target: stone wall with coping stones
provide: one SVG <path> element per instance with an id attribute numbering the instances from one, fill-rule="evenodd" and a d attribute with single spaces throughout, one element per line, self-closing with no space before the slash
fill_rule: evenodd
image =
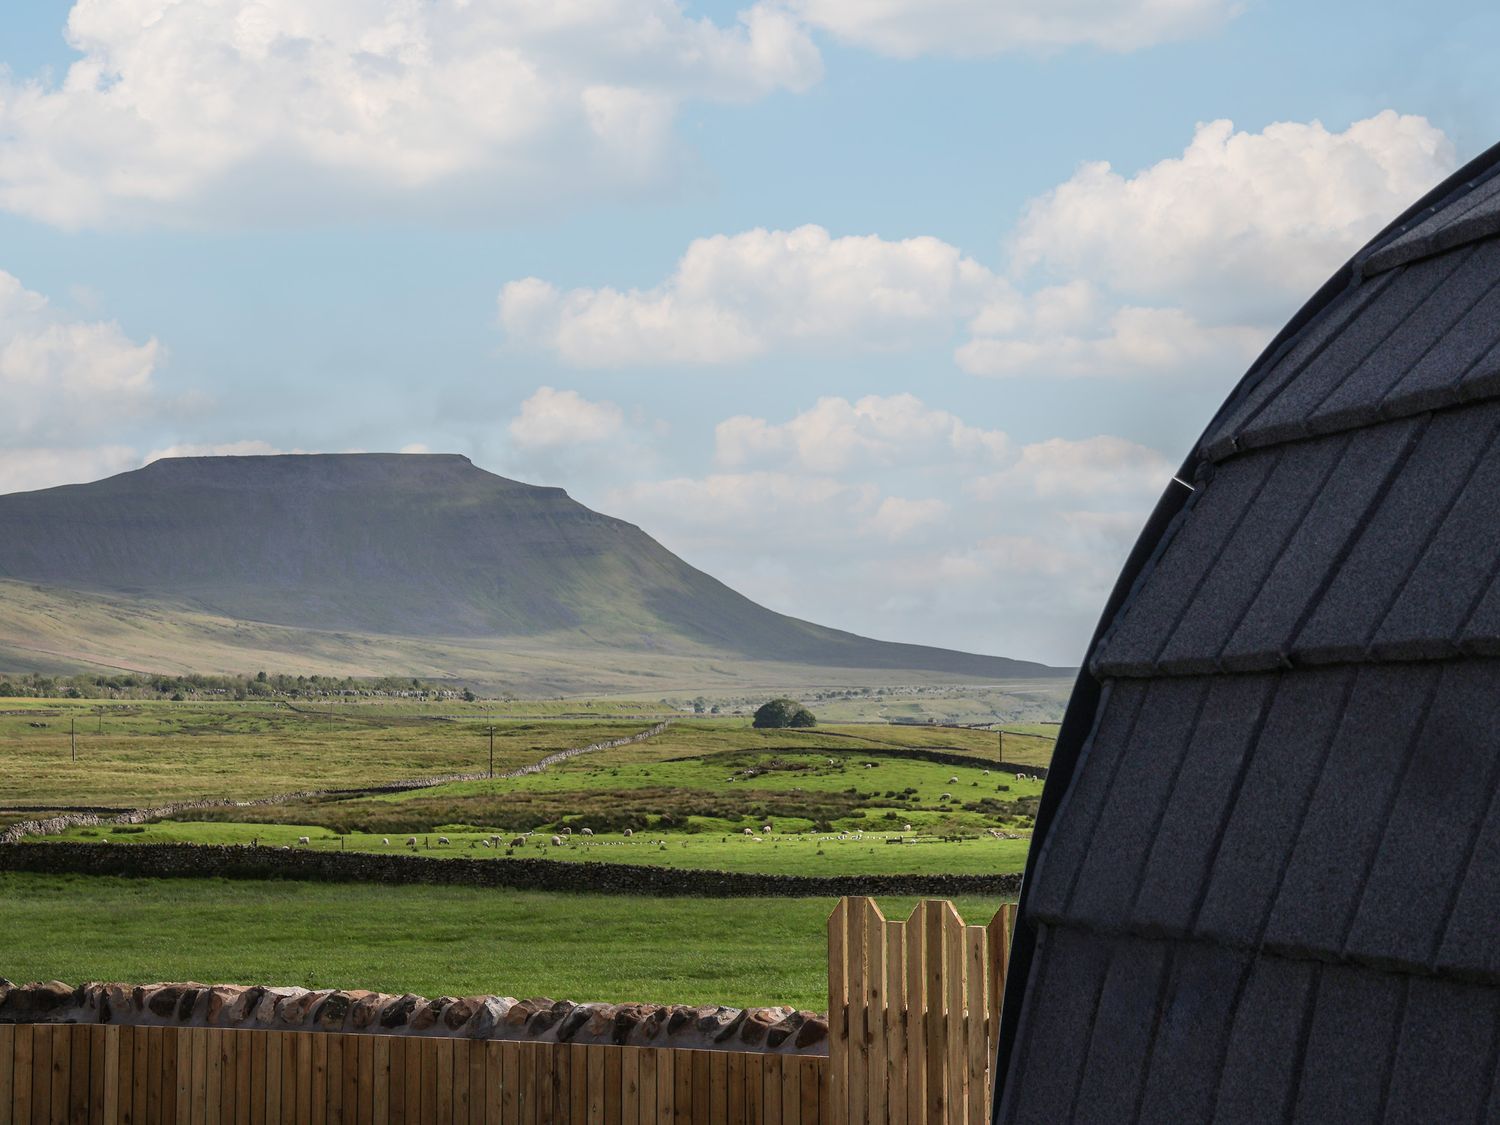
<path id="1" fill-rule="evenodd" d="M 91 1023 L 429 1036 L 558 1043 L 604 1044 L 816 1055 L 827 1054 L 828 1019 L 822 1014 L 782 1007 L 740 1009 L 720 1006 L 576 1003 L 545 998 L 521 999 L 493 996 L 423 998 L 411 994 L 396 996 L 375 992 L 189 983 L 137 985 L 90 982 L 76 988 L 57 981 L 16 985 L 0 977 L 0 1023 Z"/>
<path id="2" fill-rule="evenodd" d="M 509 889 L 709 898 L 750 897 L 836 897 L 851 895 L 950 898 L 968 895 L 1016 895 L 1020 887 L 1020 874 L 972 875 L 898 875 L 814 876 L 764 874 L 601 862 L 514 858 L 476 859 L 313 851 L 260 846 L 57 842 L 0 844 L 0 871 L 168 878 L 286 879 L 303 881 L 484 886 Z"/>
<path id="3" fill-rule="evenodd" d="M 199 799 L 131 810 L 114 815 L 74 812 L 48 818 L 20 820 L 0 830 L 0 844 L 15 842 L 25 837 L 56 835 L 74 828 L 107 825 L 131 825 L 176 817 L 183 813 L 206 809 L 260 807 L 316 798 L 404 792 L 455 782 L 491 779 L 487 770 L 434 776 L 354 789 L 305 790 L 245 800 L 218 798 Z M 662 734 L 673 721 L 668 719 L 634 735 L 555 752 L 525 767 L 494 774 L 495 779 L 513 778 L 541 772 L 550 766 L 584 754 L 634 744 Z"/>

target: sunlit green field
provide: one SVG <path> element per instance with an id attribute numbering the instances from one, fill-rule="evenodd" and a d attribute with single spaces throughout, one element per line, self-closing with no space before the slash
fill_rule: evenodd
<path id="1" fill-rule="evenodd" d="M 623 896 L 587 896 L 447 887 L 129 879 L 0 874 L 0 974 L 14 980 L 178 980 L 357 988 L 426 995 L 494 994 L 587 1001 L 759 1004 L 788 1004 L 816 1010 L 826 1009 L 826 921 L 833 899 L 642 900 Z M 962 899 L 957 904 L 966 920 L 977 923 L 992 918 L 1000 899 Z M 906 916 L 914 899 L 879 900 L 888 917 Z"/>

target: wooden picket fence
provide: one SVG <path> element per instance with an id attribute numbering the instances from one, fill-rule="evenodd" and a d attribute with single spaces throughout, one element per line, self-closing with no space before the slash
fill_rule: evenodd
<path id="1" fill-rule="evenodd" d="M 989 1125 L 993 1067 L 1015 906 L 1004 906 L 986 926 L 966 925 L 950 901 L 923 901 L 905 921 L 887 920 L 871 898 L 845 898 L 838 904 L 828 923 L 830 1051 L 828 1077 L 829 1125 Z"/>
<path id="2" fill-rule="evenodd" d="M 870 898 L 841 900 L 828 924 L 830 1035 L 828 1057 L 641 1047 L 517 1042 L 369 1034 L 87 1024 L 0 1025 L 0 1125 L 50 1125 L 71 1122 L 117 1125 L 495 1125 L 867 1125 L 987 1125 L 992 1065 L 1014 907 L 1006 907 L 986 926 L 966 926 L 950 902 L 923 901 L 906 921 L 887 921 Z"/>

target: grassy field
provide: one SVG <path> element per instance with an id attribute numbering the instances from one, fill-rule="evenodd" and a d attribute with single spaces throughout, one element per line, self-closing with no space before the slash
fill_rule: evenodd
<path id="1" fill-rule="evenodd" d="M 639 899 L 415 886 L 397 888 L 284 882 L 166 881 L 0 874 L 0 974 L 15 980 L 187 980 L 375 989 L 435 996 L 491 993 L 584 1001 L 779 1004 L 826 1009 L 825 924 L 832 900 L 655 900 L 644 910 Z M 1000 900 L 959 900 L 959 909 L 968 922 L 988 921 Z M 888 917 L 905 916 L 915 900 L 891 899 L 880 902 Z"/>

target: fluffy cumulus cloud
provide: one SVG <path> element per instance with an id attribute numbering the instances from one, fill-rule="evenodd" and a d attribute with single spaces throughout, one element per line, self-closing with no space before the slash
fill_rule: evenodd
<path id="1" fill-rule="evenodd" d="M 907 57 L 928 53 L 974 56 L 1021 50 L 1051 50 L 1083 44 L 1118 53 L 1213 31 L 1236 13 L 1240 5 L 1223 0 L 796 0 L 795 6 L 805 19 L 843 40 L 892 56 Z"/>
<path id="2" fill-rule="evenodd" d="M 1129 546 L 1173 472 L 1171 463 L 1155 450 L 1113 435 L 1023 442 L 908 395 L 820 399 L 788 418 L 734 417 L 716 428 L 715 469 L 700 475 L 654 476 L 644 471 L 622 481 L 620 463 L 580 492 L 587 503 L 632 520 L 695 563 L 749 596 L 784 612 L 865 633 L 1069 663 L 1075 661 Z"/>
<path id="3" fill-rule="evenodd" d="M 490 216 L 600 188 L 623 192 L 656 182 L 674 160 L 673 117 L 686 99 L 747 100 L 781 89 L 803 90 L 822 73 L 818 52 L 795 15 L 776 5 L 758 3 L 727 25 L 689 16 L 675 0 L 598 0 L 561 4 L 540 0 L 224 0 L 211 4 L 140 0 L 76 0 L 68 16 L 66 39 L 81 55 L 59 83 L 0 81 L 0 207 L 69 228 L 129 220 L 241 220 L 347 214 L 352 200 L 375 212 L 414 207 L 447 214 L 456 204 Z"/>
<path id="4" fill-rule="evenodd" d="M 118 422 L 143 409 L 152 394 L 152 377 L 163 355 L 156 340 L 135 341 L 116 322 L 81 319 L 58 310 L 42 295 L 28 289 L 13 275 L 0 270 L 0 391 L 6 406 L 0 413 L 0 436 L 9 442 L 41 445 L 105 421 Z"/>
<path id="5" fill-rule="evenodd" d="M 1031 203 L 1013 238 L 1015 269 L 1089 280 L 1132 298 L 1173 302 L 1212 318 L 1256 316 L 1282 312 L 1288 300 L 1308 295 L 1380 228 L 1454 168 L 1454 147 L 1444 133 L 1424 118 L 1387 111 L 1334 132 L 1318 123 L 1275 122 L 1258 133 L 1239 131 L 1226 119 L 1200 125 L 1183 153 L 1125 177 L 1104 162 L 1084 164 L 1073 177 Z"/>
<path id="6" fill-rule="evenodd" d="M 716 460 L 723 466 L 737 466 L 765 461 L 794 463 L 798 468 L 819 472 L 836 472 L 858 465 L 901 466 L 974 460 L 998 460 L 1008 452 L 1011 442 L 1003 432 L 970 426 L 949 412 L 929 407 L 911 393 L 888 396 L 869 395 L 854 402 L 838 396 L 821 397 L 814 406 L 779 424 L 749 414 L 732 417 L 716 426 Z"/>
<path id="7" fill-rule="evenodd" d="M 578 367 L 726 366 L 769 354 L 949 348 L 958 367 L 976 375 L 1074 378 L 1229 375 L 1243 369 L 1297 304 L 1377 229 L 1453 168 L 1454 152 L 1447 136 L 1424 119 L 1387 111 L 1334 132 L 1317 123 L 1277 123 L 1251 134 L 1222 121 L 1200 126 L 1182 154 L 1125 177 L 1102 162 L 1090 165 L 1028 205 L 1009 243 L 1008 261 L 993 270 L 954 246 L 929 236 L 890 241 L 873 235 L 835 235 L 816 225 L 785 231 L 756 230 L 695 240 L 670 276 L 650 289 L 579 288 L 563 291 L 539 277 L 513 281 L 499 295 L 500 320 L 513 344 L 550 351 Z M 735 419 L 730 437 L 746 447 L 799 444 L 795 433 L 758 433 Z"/>
<path id="8" fill-rule="evenodd" d="M 872 236 L 835 237 L 822 227 L 810 225 L 788 231 L 760 229 L 692 241 L 670 277 L 650 289 L 579 288 L 562 292 L 543 279 L 527 278 L 506 284 L 499 297 L 500 321 L 513 342 L 553 350 L 565 361 L 578 366 L 605 367 L 669 364 L 708 365 L 739 362 L 775 349 L 887 349 L 950 333 L 956 315 L 979 309 L 1004 282 L 952 246 L 931 236 L 891 241 Z"/>
<path id="9" fill-rule="evenodd" d="M 558 390 L 544 385 L 522 403 L 519 413 L 511 421 L 508 428 L 512 442 L 521 449 L 531 450 L 600 442 L 616 438 L 624 424 L 623 412 L 615 403 L 589 401 L 574 390 Z"/>

